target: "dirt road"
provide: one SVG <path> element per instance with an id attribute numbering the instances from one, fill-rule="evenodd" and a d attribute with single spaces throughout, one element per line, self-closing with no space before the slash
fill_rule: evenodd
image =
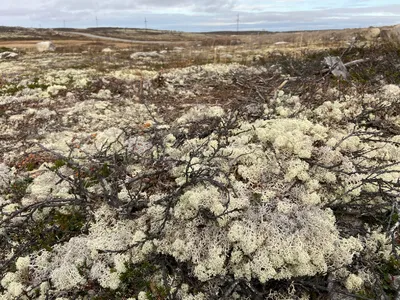
<path id="1" fill-rule="evenodd" d="M 63 32 L 65 35 L 65 33 L 74 35 L 78 35 L 90 38 L 104 40 L 120 42 L 131 43 L 151 44 L 168 44 L 175 43 L 172 41 L 152 41 L 134 40 L 126 39 L 110 37 L 101 36 L 87 33 L 77 32 Z"/>

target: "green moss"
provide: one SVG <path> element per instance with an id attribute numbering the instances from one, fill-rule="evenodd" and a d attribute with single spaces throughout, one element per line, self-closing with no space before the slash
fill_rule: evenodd
<path id="1" fill-rule="evenodd" d="M 146 291 L 147 298 L 150 300 L 161 299 L 165 299 L 168 294 L 168 289 L 162 286 L 160 286 L 151 282 L 151 277 L 154 273 L 156 271 L 156 267 L 148 262 L 143 262 L 139 265 L 127 264 L 127 271 L 120 275 L 121 284 L 127 292 L 133 290 L 131 289 L 136 289 L 135 294 L 136 295 L 141 291 Z"/>
<path id="2" fill-rule="evenodd" d="M 28 88 L 31 89 L 35 89 L 39 88 L 44 91 L 45 89 L 46 91 L 48 87 L 50 86 L 45 84 L 39 83 L 39 78 L 35 77 L 37 78 L 34 78 L 33 82 L 27 85 Z"/>
<path id="3" fill-rule="evenodd" d="M 6 95 L 11 96 L 15 95 L 19 92 L 23 90 L 25 87 L 26 86 L 17 86 L 19 85 L 13 84 L 6 84 L 2 86 L 0 90 L 0 95 Z M 31 89 L 36 89 L 38 88 L 44 91 L 45 89 L 46 91 L 49 86 L 49 85 L 39 83 L 39 78 L 34 78 L 33 82 L 27 85 L 26 87 L 28 88 Z"/>
<path id="4" fill-rule="evenodd" d="M 50 169 L 54 171 L 54 170 L 58 170 L 59 169 L 63 166 L 67 164 L 67 162 L 65 160 L 61 159 L 56 159 L 58 160 L 54 161 L 54 164 Z"/>
<path id="5" fill-rule="evenodd" d="M 5 87 L 4 85 L 0 91 L 0 95 L 5 95 L 12 96 L 16 94 L 24 88 L 22 86 L 12 85 L 6 85 Z"/>
<path id="6" fill-rule="evenodd" d="M 382 265 L 380 268 L 383 274 L 398 275 L 400 275 L 400 260 L 396 259 L 393 255 L 389 260 L 389 261 Z"/>
<path id="7" fill-rule="evenodd" d="M 14 51 L 10 48 L 6 47 L 0 47 L 0 53 L 7 52 L 12 52 Z"/>
<path id="8" fill-rule="evenodd" d="M 32 171 L 36 169 L 37 165 L 38 164 L 34 162 L 30 162 L 26 164 L 25 169 L 28 171 Z"/>
<path id="9" fill-rule="evenodd" d="M 77 64 L 69 66 L 69 68 L 79 70 L 86 69 L 91 67 L 91 65 L 87 63 L 80 63 L 82 64 Z"/>
<path id="10" fill-rule="evenodd" d="M 111 174 L 111 170 L 108 165 L 107 163 L 104 163 L 101 167 L 97 172 L 98 176 L 105 178 L 107 177 Z"/>
<path id="11" fill-rule="evenodd" d="M 396 258 L 393 255 L 389 260 L 378 267 L 378 270 L 381 275 L 380 277 L 381 279 L 381 283 L 382 289 L 386 292 L 384 293 L 391 298 L 388 299 L 394 299 L 396 295 L 397 291 L 393 285 L 393 276 L 397 276 L 400 275 L 400 260 Z"/>
<path id="12" fill-rule="evenodd" d="M 34 240 L 35 244 L 33 245 L 32 250 L 38 250 L 42 249 L 51 250 L 51 247 L 59 241 L 81 233 L 82 228 L 86 222 L 86 219 L 83 213 L 72 208 L 68 213 L 62 213 L 56 210 L 53 210 L 42 220 L 37 221 L 29 230 L 30 238 Z"/>
<path id="13" fill-rule="evenodd" d="M 375 297 L 374 293 L 371 293 L 373 292 L 366 289 L 364 290 L 358 291 L 355 295 L 365 298 L 370 299 L 374 299 Z"/>
<path id="14" fill-rule="evenodd" d="M 397 223 L 399 219 L 399 215 L 396 213 L 394 213 L 391 217 L 391 222 L 392 224 L 396 224 Z"/>
<path id="15" fill-rule="evenodd" d="M 87 188 L 99 183 L 100 178 L 106 178 L 111 175 L 111 169 L 107 163 L 104 163 L 104 164 L 91 170 L 88 174 L 83 174 L 84 179 L 83 177 L 84 186 Z M 75 172 L 78 172 L 78 169 L 73 168 Z"/>
<path id="16" fill-rule="evenodd" d="M 115 290 L 105 289 L 100 291 L 93 299 L 97 300 L 120 299 L 125 299 L 131 297 L 137 297 L 140 292 L 144 291 L 149 300 L 153 300 L 166 299 L 170 291 L 166 287 L 160 286 L 151 281 L 152 276 L 157 270 L 155 266 L 148 262 L 143 262 L 139 264 L 126 263 L 126 271 L 120 275 L 121 284 L 119 288 Z"/>
<path id="17" fill-rule="evenodd" d="M 384 73 L 384 77 L 390 79 L 389 82 L 389 83 L 396 84 L 400 84 L 400 71 L 394 70 L 389 70 Z"/>
<path id="18" fill-rule="evenodd" d="M 130 264 L 126 264 L 126 271 L 120 275 L 120 279 L 123 286 L 130 288 L 136 288 L 139 292 L 145 289 L 149 286 L 149 281 L 148 283 L 147 277 L 157 270 L 156 268 L 148 262 L 144 262 L 138 265 Z"/>
<path id="19" fill-rule="evenodd" d="M 14 182 L 10 187 L 10 193 L 12 196 L 13 200 L 17 202 L 25 196 L 27 187 L 29 186 L 29 184 L 33 182 L 33 178 L 27 177 L 26 178 L 20 179 Z"/>
<path id="20" fill-rule="evenodd" d="M 261 203 L 262 194 L 258 192 L 253 192 L 252 195 L 252 200 L 256 202 L 257 203 Z"/>
<path id="21" fill-rule="evenodd" d="M 377 75 L 376 69 L 375 68 L 371 66 L 371 67 L 363 69 L 362 72 L 358 72 L 352 71 L 350 72 L 351 78 L 352 80 L 362 84 L 366 84 L 372 81 Z"/>

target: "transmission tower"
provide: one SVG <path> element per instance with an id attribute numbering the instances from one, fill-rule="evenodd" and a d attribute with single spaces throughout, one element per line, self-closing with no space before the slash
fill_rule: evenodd
<path id="1" fill-rule="evenodd" d="M 237 14 L 237 34 L 239 34 L 239 20 L 240 22 L 239 14 Z"/>

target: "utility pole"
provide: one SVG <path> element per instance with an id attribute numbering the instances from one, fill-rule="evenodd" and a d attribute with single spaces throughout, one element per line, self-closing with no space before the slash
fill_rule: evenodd
<path id="1" fill-rule="evenodd" d="M 240 19 L 239 18 L 239 14 L 237 14 L 237 36 L 239 33 L 239 23 Z"/>
<path id="2" fill-rule="evenodd" d="M 66 26 L 66 22 L 67 21 L 63 20 L 63 25 L 64 29 Z"/>
<path id="3" fill-rule="evenodd" d="M 96 22 L 96 27 L 98 27 L 98 19 L 96 14 L 95 18 Z"/>
<path id="4" fill-rule="evenodd" d="M 146 17 L 144 21 L 145 23 L 145 31 L 147 31 L 147 21 Z"/>

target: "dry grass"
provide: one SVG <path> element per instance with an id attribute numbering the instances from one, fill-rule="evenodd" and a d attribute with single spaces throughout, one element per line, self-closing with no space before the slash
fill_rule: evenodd
<path id="1" fill-rule="evenodd" d="M 331 48 L 346 45 L 344 44 L 354 37 L 363 40 L 369 29 L 355 29 L 333 30 L 314 31 L 294 32 L 280 32 L 276 33 L 266 32 L 246 32 L 236 35 L 228 32 L 224 33 L 187 33 L 170 31 L 115 28 L 59 29 L 37 29 L 13 27 L 0 27 L 0 46 L 23 48 L 31 49 L 37 41 L 48 40 L 54 40 L 59 47 L 63 47 L 71 45 L 77 45 L 81 46 L 91 44 L 95 40 L 85 37 L 71 34 L 68 32 L 82 32 L 102 36 L 143 41 L 160 41 L 173 42 L 173 44 L 198 45 L 205 47 L 225 46 L 230 47 L 243 45 L 247 48 L 252 48 L 256 49 L 268 47 L 272 50 L 299 49 L 314 49 Z M 96 41 L 108 47 L 124 48 L 130 46 L 130 43 L 104 41 Z M 274 45 L 279 42 L 284 42 L 287 44 Z M 382 27 L 383 31 L 391 27 Z"/>

